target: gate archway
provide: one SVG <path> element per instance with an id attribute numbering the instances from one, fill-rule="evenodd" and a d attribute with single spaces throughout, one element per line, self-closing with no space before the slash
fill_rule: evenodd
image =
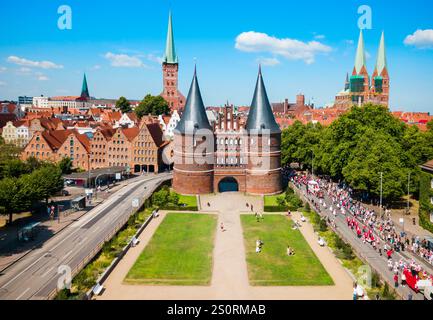
<path id="1" fill-rule="evenodd" d="M 218 190 L 220 193 L 227 192 L 238 192 L 239 190 L 239 184 L 237 180 L 235 178 L 231 177 L 226 177 L 220 181 L 218 185 Z"/>

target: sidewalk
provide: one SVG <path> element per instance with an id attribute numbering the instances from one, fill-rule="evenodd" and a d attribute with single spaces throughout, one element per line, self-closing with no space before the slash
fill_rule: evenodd
<path id="1" fill-rule="evenodd" d="M 211 286 L 164 286 L 142 285 L 130 285 L 122 282 L 126 275 L 150 240 L 160 224 L 166 216 L 166 211 L 160 212 L 160 217 L 151 221 L 149 225 L 139 237 L 139 245 L 129 250 L 103 284 L 105 289 L 101 295 L 93 298 L 99 300 L 156 300 L 160 299 L 169 300 L 216 300 L 347 300 L 351 299 L 352 287 L 353 283 L 352 279 L 330 250 L 319 246 L 312 226 L 305 222 L 300 230 L 306 240 L 316 255 L 336 283 L 332 286 L 296 286 L 262 287 L 249 285 L 243 234 L 240 218 L 240 211 L 245 212 L 246 202 L 253 204 L 256 211 L 261 212 L 263 202 L 261 197 L 246 197 L 242 194 L 233 194 L 227 193 L 222 195 L 202 196 L 200 200 L 208 210 L 205 212 L 213 212 L 218 215 L 217 233 L 213 253 L 213 269 Z M 222 221 L 227 231 L 221 232 L 219 227 Z M 297 212 L 294 218 L 301 218 Z M 206 206 L 208 201 L 211 206 Z"/>
<path id="2" fill-rule="evenodd" d="M 52 237 L 60 232 L 68 226 L 79 219 L 88 212 L 109 198 L 112 194 L 125 186 L 125 182 L 130 180 L 126 180 L 113 187 L 109 193 L 101 192 L 97 195 L 97 199 L 92 201 L 90 205 L 84 210 L 78 211 L 65 215 L 60 214 L 60 222 L 57 218 L 53 220 L 49 218 L 47 214 L 36 214 L 30 217 L 22 219 L 11 226 L 6 226 L 0 229 L 0 274 L 6 269 L 35 249 L 42 247 L 44 243 Z M 37 233 L 36 237 L 33 241 L 25 242 L 19 241 L 17 237 L 18 230 L 31 223 L 36 223 L 40 222 L 37 228 Z"/>

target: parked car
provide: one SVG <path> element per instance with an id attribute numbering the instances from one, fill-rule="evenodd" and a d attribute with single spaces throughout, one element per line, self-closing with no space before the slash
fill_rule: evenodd
<path id="1" fill-rule="evenodd" d="M 75 184 L 75 181 L 71 180 L 65 180 L 64 183 L 65 186 L 70 186 Z"/>

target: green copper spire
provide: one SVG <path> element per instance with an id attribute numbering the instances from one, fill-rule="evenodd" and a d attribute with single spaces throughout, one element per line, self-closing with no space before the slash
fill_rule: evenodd
<path id="1" fill-rule="evenodd" d="M 84 72 L 83 84 L 82 82 L 81 98 L 86 98 L 86 99 L 90 98 L 90 96 L 87 83 L 86 75 Z"/>
<path id="2" fill-rule="evenodd" d="M 364 46 L 364 42 L 362 29 L 361 29 L 359 38 L 357 50 L 356 54 L 355 67 L 356 73 L 359 74 L 363 66 L 366 66 L 366 59 Z"/>
<path id="3" fill-rule="evenodd" d="M 164 58 L 164 62 L 167 63 L 171 63 L 173 64 L 178 63 L 178 59 L 176 55 L 175 48 L 173 32 L 172 21 L 172 16 L 170 11 L 169 16 L 168 29 L 167 36 L 166 49 Z"/>
<path id="4" fill-rule="evenodd" d="M 387 68 L 386 54 L 385 43 L 385 39 L 384 32 L 382 32 L 378 53 L 376 67 L 377 73 L 379 77 L 384 69 Z"/>

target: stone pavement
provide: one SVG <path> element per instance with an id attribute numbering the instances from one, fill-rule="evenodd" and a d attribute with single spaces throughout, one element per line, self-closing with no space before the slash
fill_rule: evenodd
<path id="1" fill-rule="evenodd" d="M 213 274 L 210 286 L 164 286 L 130 285 L 123 283 L 123 279 L 151 238 L 165 216 L 167 212 L 162 212 L 159 218 L 153 220 L 140 236 L 140 242 L 138 246 L 130 249 L 111 274 L 103 285 L 107 289 L 95 299 L 108 300 L 136 299 L 141 300 L 213 300 L 217 299 L 224 300 L 291 300 L 304 300 L 351 299 L 353 280 L 328 248 L 323 248 L 319 246 L 312 226 L 306 223 L 302 226 L 301 231 L 307 241 L 335 282 L 335 286 L 307 287 L 254 287 L 249 285 L 242 228 L 240 218 L 240 212 L 246 211 L 246 202 L 252 203 L 255 211 L 261 212 L 263 208 L 263 201 L 261 197 L 247 197 L 239 193 L 218 195 L 202 196 L 200 200 L 203 204 L 202 208 L 218 215 L 218 226 L 213 255 Z M 224 223 L 225 231 L 220 230 L 220 222 Z M 299 220 L 300 216 L 294 213 L 295 218 Z"/>

